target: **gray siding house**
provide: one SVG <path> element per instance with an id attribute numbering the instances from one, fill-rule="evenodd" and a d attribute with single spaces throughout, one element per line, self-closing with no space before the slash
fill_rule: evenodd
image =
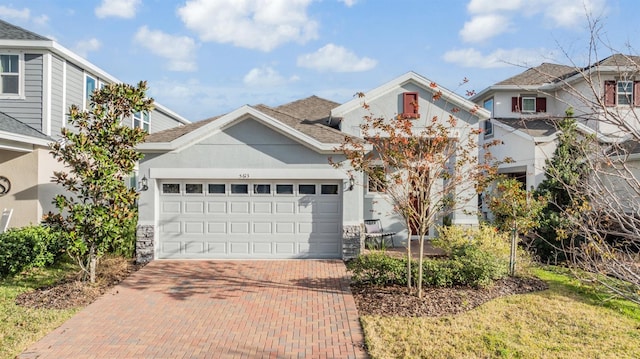
<path id="1" fill-rule="evenodd" d="M 0 195 L 0 209 L 7 208 L 13 209 L 10 227 L 39 223 L 43 215 L 54 208 L 51 203 L 53 196 L 61 190 L 51 182 L 53 171 L 61 168 L 49 153 L 47 144 L 59 138 L 60 130 L 66 126 L 67 110 L 72 105 L 85 106 L 92 91 L 104 84 L 120 82 L 116 78 L 52 40 L 0 20 L 0 173 L 3 183 L 10 183 L 10 190 L 3 184 L 4 191 Z M 144 128 L 152 133 L 191 123 L 160 104 L 156 104 L 155 110 L 138 118 L 125 119 L 127 124 Z"/>
<path id="2" fill-rule="evenodd" d="M 397 232 L 396 244 L 407 239 L 403 221 L 394 215 L 385 195 L 368 186 L 366 177 L 360 173 L 351 178 L 344 169 L 336 169 L 330 165 L 329 157 L 338 162 L 345 160 L 343 155 L 335 150 L 346 136 L 362 138 L 359 127 L 365 114 L 360 98 L 341 104 L 313 96 L 276 107 L 245 105 L 230 113 L 180 127 L 152 134 L 138 149 L 146 155 L 139 165 L 139 175 L 149 179 L 149 189 L 141 193 L 139 204 L 138 255 L 141 261 L 168 258 L 221 259 L 330 258 L 347 258 L 357 255 L 362 247 L 360 232 L 364 219 L 379 218 L 384 228 Z M 419 103 L 415 108 L 416 127 L 425 126 L 435 115 L 444 120 L 450 115 L 459 118 L 459 126 L 452 130 L 452 136 L 466 137 L 464 131 L 477 130 L 480 122 L 489 119 L 490 113 L 464 98 L 434 85 L 431 81 L 412 71 L 364 94 L 366 101 L 377 115 L 391 118 L 405 112 L 408 98 Z M 471 214 L 477 207 L 477 198 L 473 199 L 451 217 L 454 224 L 477 225 L 477 216 Z"/>

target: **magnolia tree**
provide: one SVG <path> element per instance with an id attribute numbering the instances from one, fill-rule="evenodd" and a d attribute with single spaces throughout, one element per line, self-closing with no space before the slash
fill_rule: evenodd
<path id="1" fill-rule="evenodd" d="M 126 187 L 125 178 L 132 173 L 136 164 L 143 156 L 135 150 L 135 146 L 143 141 L 147 132 L 139 128 L 131 128 L 122 124 L 123 119 L 129 118 L 135 113 L 153 110 L 153 100 L 146 97 L 146 82 L 140 82 L 136 87 L 124 84 L 110 84 L 92 94 L 89 110 L 81 110 L 73 104 L 69 111 L 69 128 L 62 128 L 62 140 L 50 145 L 52 155 L 66 166 L 65 171 L 54 172 L 54 181 L 62 186 L 68 194 L 56 196 L 54 202 L 60 212 L 57 214 L 49 213 L 44 220 L 54 227 L 61 229 L 69 235 L 68 253 L 75 258 L 92 283 L 95 282 L 97 261 L 107 250 L 119 246 L 136 219 L 137 212 L 136 203 L 138 195 L 134 189 Z"/>
<path id="2" fill-rule="evenodd" d="M 389 119 L 376 116 L 372 113 L 362 94 L 357 95 L 364 99 L 362 106 L 367 112 L 360 125 L 362 138 L 346 137 L 343 144 L 336 150 L 345 154 L 346 161 L 333 164 L 337 167 L 347 165 L 350 170 L 367 174 L 371 185 L 385 189 L 384 197 L 392 206 L 393 212 L 404 220 L 408 233 L 406 250 L 408 258 L 412 258 L 410 242 L 412 234 L 419 237 L 419 265 L 416 288 L 418 296 L 422 297 L 424 242 L 430 228 L 440 219 L 457 211 L 476 207 L 476 195 L 496 172 L 496 166 L 488 150 L 496 141 L 478 145 L 480 131 L 477 120 L 466 121 L 459 118 L 462 111 L 446 104 L 442 107 L 451 109 L 437 114 L 427 114 L 422 119 L 408 118 L 401 115 Z M 443 103 L 441 92 L 436 84 L 432 84 L 434 108 Z M 408 289 L 412 290 L 412 267 L 409 259 L 407 270 Z M 478 109 L 477 106 L 468 113 L 470 119 Z M 481 153 L 485 158 L 481 162 L 478 157 Z"/>

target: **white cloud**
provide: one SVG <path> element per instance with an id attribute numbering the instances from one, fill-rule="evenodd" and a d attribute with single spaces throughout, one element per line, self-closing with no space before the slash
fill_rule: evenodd
<path id="1" fill-rule="evenodd" d="M 21 9 L 21 10 L 1 5 L 0 6 L 0 18 L 7 18 L 25 21 L 29 20 L 30 16 L 30 9 L 26 8 Z"/>
<path id="2" fill-rule="evenodd" d="M 366 57 L 359 58 L 357 55 L 346 48 L 329 43 L 315 52 L 299 56 L 297 60 L 297 65 L 301 67 L 313 69 L 321 71 L 342 72 L 360 72 L 369 70 L 374 68 L 377 64 L 376 60 Z"/>
<path id="3" fill-rule="evenodd" d="M 472 42 L 483 41 L 505 32 L 509 30 L 510 26 L 508 18 L 500 15 L 488 14 L 490 15 L 482 15 L 473 17 L 471 20 L 465 23 L 463 29 L 459 32 L 464 42 Z"/>
<path id="4" fill-rule="evenodd" d="M 196 32 L 202 41 L 209 41 L 221 43 L 230 43 L 239 47 L 269 51 L 285 43 L 292 42 L 305 43 L 310 40 L 317 38 L 318 23 L 307 16 L 307 8 L 313 0 L 246 0 L 242 1 L 234 0 L 218 0 L 214 1 L 200 0 L 188 0 L 186 4 L 178 9 L 178 13 L 186 27 Z"/>
<path id="5" fill-rule="evenodd" d="M 188 72 L 197 70 L 196 58 L 195 51 L 197 46 L 195 42 L 192 38 L 185 36 L 176 36 L 165 33 L 159 30 L 149 30 L 147 26 L 142 26 L 137 32 L 134 37 L 134 41 L 146 48 L 154 54 L 169 60 L 167 68 L 171 71 L 177 71 Z"/>
<path id="6" fill-rule="evenodd" d="M 134 18 L 136 13 L 137 9 L 141 3 L 141 0 L 102 0 L 102 3 L 95 10 L 95 15 L 99 18 L 113 17 L 117 17 L 129 19 Z"/>
<path id="7" fill-rule="evenodd" d="M 356 4 L 358 0 L 339 0 L 339 1 L 344 3 L 347 7 L 351 7 Z"/>
<path id="8" fill-rule="evenodd" d="M 101 45 L 101 43 L 98 39 L 94 38 L 92 38 L 88 40 L 82 40 L 77 43 L 74 48 L 74 51 L 81 56 L 86 58 L 88 57 L 88 53 L 100 49 Z"/>
<path id="9" fill-rule="evenodd" d="M 280 86 L 292 82 L 296 81 L 299 79 L 296 75 L 288 79 L 287 79 L 281 75 L 275 70 L 270 67 L 266 66 L 264 67 L 251 69 L 243 78 L 243 83 L 248 86 L 255 87 L 262 86 L 271 87 Z"/>
<path id="10" fill-rule="evenodd" d="M 554 51 L 546 49 L 524 49 L 520 48 L 505 50 L 507 49 L 498 49 L 488 54 L 484 55 L 479 51 L 473 48 L 467 48 L 465 49 L 451 50 L 444 54 L 443 59 L 447 62 L 456 64 L 463 67 L 478 68 L 491 68 L 510 67 L 514 65 L 533 66 L 539 65 L 542 62 L 550 62 L 555 56 Z"/>
<path id="11" fill-rule="evenodd" d="M 472 15 L 470 20 L 465 23 L 460 35 L 465 42 L 484 41 L 510 30 L 518 23 L 517 17 L 527 17 L 540 16 L 544 19 L 547 26 L 556 27 L 575 28 L 587 20 L 587 14 L 596 18 L 605 14 L 607 10 L 606 0 L 539 0 L 535 1 L 513 0 L 470 0 L 467 6 L 467 11 Z"/>

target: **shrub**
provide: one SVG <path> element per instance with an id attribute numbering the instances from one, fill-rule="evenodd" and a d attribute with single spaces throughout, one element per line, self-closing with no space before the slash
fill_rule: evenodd
<path id="1" fill-rule="evenodd" d="M 4 233 L 0 234 L 0 276 L 5 276 L 17 273 L 25 269 L 33 267 L 43 267 L 52 264 L 62 252 L 62 248 L 64 248 L 64 235 L 49 228 L 40 226 L 29 226 L 20 228 L 13 228 Z"/>
<path id="2" fill-rule="evenodd" d="M 491 253 L 499 257 L 504 257 L 508 259 L 510 251 L 510 242 L 508 233 L 498 231 L 494 226 L 483 224 L 478 227 L 472 227 L 452 226 L 439 228 L 438 233 L 438 237 L 432 240 L 433 245 L 444 250 L 448 255 L 452 255 L 453 252 L 466 245 L 471 244 L 475 245 L 483 250 Z"/>
<path id="3" fill-rule="evenodd" d="M 460 271 L 459 276 L 461 283 L 467 285 L 475 287 L 485 287 L 489 286 L 496 280 L 505 277 L 508 272 L 508 260 L 499 257 L 489 251 L 481 249 L 478 245 L 466 245 L 456 249 L 450 260 L 457 263 L 457 267 Z"/>
<path id="4" fill-rule="evenodd" d="M 362 255 L 354 259 L 347 263 L 348 270 L 352 272 L 352 279 L 358 283 L 368 283 L 378 285 L 398 284 L 402 285 L 406 285 L 406 259 L 391 258 L 381 251 L 377 251 L 366 255 Z"/>

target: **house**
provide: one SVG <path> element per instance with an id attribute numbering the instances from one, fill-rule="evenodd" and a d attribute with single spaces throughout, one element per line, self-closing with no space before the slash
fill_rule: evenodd
<path id="1" fill-rule="evenodd" d="M 336 169 L 330 165 L 329 157 L 338 162 L 344 160 L 344 155 L 335 151 L 347 135 L 362 138 L 359 126 L 366 112 L 359 97 L 341 104 L 313 96 L 279 106 L 245 105 L 232 112 L 188 125 L 151 134 L 138 148 L 146 156 L 139 164 L 140 175 L 148 178 L 148 190 L 141 193 L 139 202 L 138 255 L 140 261 L 167 258 L 230 258 L 349 258 L 358 254 L 362 245 L 360 231 L 364 219 L 378 218 L 386 230 L 397 232 L 397 240 L 406 240 L 407 233 L 402 220 L 393 215 L 392 209 L 378 189 L 367 187 L 367 179 L 360 173 L 351 178 L 344 169 Z M 436 115 L 446 118 L 451 114 L 461 119 L 459 127 L 451 131 L 468 131 L 489 118 L 489 112 L 451 92 L 435 86 L 433 82 L 414 72 L 410 72 L 364 94 L 367 103 L 376 115 L 390 118 L 406 112 L 414 118 L 418 127 Z M 477 216 L 469 213 L 476 209 L 477 202 L 475 198 L 453 215 L 452 223 L 472 225 L 477 224 Z M 435 91 L 440 91 L 438 99 L 434 100 Z"/>
<path id="2" fill-rule="evenodd" d="M 59 44 L 55 41 L 0 20 L 0 178 L 3 190 L 0 194 L 0 208 L 13 208 L 10 227 L 16 227 L 39 223 L 44 213 L 55 210 L 51 202 L 61 188 L 51 182 L 53 171 L 61 169 L 61 165 L 49 154 L 48 144 L 59 139 L 61 128 L 66 126 L 68 108 L 73 104 L 86 108 L 91 91 L 105 84 L 119 82 L 116 78 Z M 191 123 L 185 119 L 163 106 L 156 103 L 156 109 L 150 113 L 138 115 L 124 120 L 127 124 L 144 128 L 152 133 Z"/>
<path id="3" fill-rule="evenodd" d="M 634 109 L 640 105 L 640 57 L 615 54 L 584 68 L 547 63 L 526 70 L 519 74 L 490 86 L 469 99 L 491 112 L 491 119 L 483 123 L 484 139 L 499 139 L 505 144 L 492 149 L 492 153 L 498 158 L 510 157 L 514 162 L 501 165 L 500 172 L 519 179 L 529 188 L 536 188 L 545 178 L 545 160 L 552 157 L 555 149 L 557 132 L 556 121 L 565 117 L 565 111 L 571 108 L 578 123 L 578 130 L 585 134 L 595 135 L 600 143 L 613 145 L 630 139 L 628 131 L 620 126 L 623 121 L 631 128 L 640 129 L 640 123 Z"/>

